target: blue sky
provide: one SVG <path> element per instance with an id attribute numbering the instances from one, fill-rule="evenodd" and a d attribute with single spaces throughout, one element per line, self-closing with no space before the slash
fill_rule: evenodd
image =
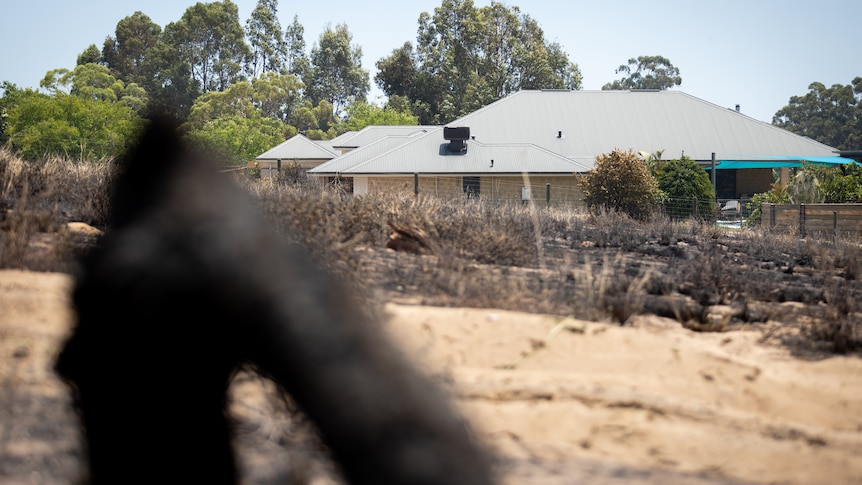
<path id="1" fill-rule="evenodd" d="M 739 104 L 743 113 L 769 123 L 775 112 L 787 104 L 791 96 L 806 94 L 810 82 L 849 84 L 854 77 L 862 75 L 862 41 L 857 24 L 862 17 L 862 2 L 855 0 L 823 0 L 816 2 L 765 0 L 726 0 L 719 2 L 680 0 L 628 1 L 587 0 L 567 2 L 556 0 L 503 1 L 508 6 L 516 5 L 539 22 L 548 39 L 560 43 L 584 75 L 583 89 L 601 89 L 602 85 L 620 77 L 613 71 L 632 57 L 661 54 L 679 68 L 684 83 L 676 89 L 729 109 Z M 105 38 L 114 34 L 117 21 L 140 10 L 162 27 L 178 19 L 195 0 L 0 0 L 0 80 L 35 89 L 46 72 L 58 67 L 73 68 L 78 54 L 91 44 L 101 46 Z M 407 41 L 415 42 L 419 13 L 439 7 L 441 0 L 320 0 L 299 2 L 279 1 L 278 17 L 284 27 L 297 15 L 305 30 L 305 39 L 310 48 L 327 26 L 346 22 L 355 42 L 363 48 L 363 65 L 374 79 L 376 61 Z M 235 0 L 243 26 L 257 0 Z M 383 95 L 373 86 L 370 101 L 375 101 Z M 477 7 L 491 3 L 485 0 L 474 0 Z"/>

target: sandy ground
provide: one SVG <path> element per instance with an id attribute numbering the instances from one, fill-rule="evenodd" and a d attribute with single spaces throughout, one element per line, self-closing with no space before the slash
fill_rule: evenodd
<path id="1" fill-rule="evenodd" d="M 838 356 L 801 360 L 783 348 L 765 343 L 763 330 L 695 334 L 672 321 L 652 316 L 639 318 L 626 327 L 508 311 L 441 308 L 388 304 L 386 331 L 427 371 L 449 387 L 480 440 L 496 453 L 504 484 L 633 483 L 746 483 L 831 484 L 862 483 L 862 359 Z M 69 278 L 65 275 L 0 270 L 0 483 L 71 483 L 79 472 L 80 449 L 67 394 L 50 370 L 55 353 L 69 329 L 71 313 L 68 307 Z M 245 467 L 265 466 L 266 456 L 245 455 Z M 276 483 L 276 479 L 250 478 L 247 483 Z"/>

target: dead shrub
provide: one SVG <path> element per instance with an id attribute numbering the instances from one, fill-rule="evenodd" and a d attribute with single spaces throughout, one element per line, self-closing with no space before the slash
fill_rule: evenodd
<path id="1" fill-rule="evenodd" d="M 23 161 L 6 148 L 0 148 L 0 245 L 0 267 L 39 270 L 65 270 L 73 256 L 66 235 L 59 232 L 66 222 L 74 221 L 103 226 L 107 223 L 109 208 L 108 195 L 112 166 L 106 163 L 99 164 L 71 161 L 53 158 L 35 162 Z"/>

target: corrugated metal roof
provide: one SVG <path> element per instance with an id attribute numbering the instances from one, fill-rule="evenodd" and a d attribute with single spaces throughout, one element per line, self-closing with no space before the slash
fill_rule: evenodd
<path id="1" fill-rule="evenodd" d="M 682 153 L 696 160 L 709 160 L 713 151 L 721 159 L 730 159 L 734 153 L 776 156 L 834 156 L 833 148 L 684 93 L 672 91 L 520 91 L 452 122 L 447 126 L 468 126 L 476 140 L 485 143 L 525 142 L 537 145 L 570 158 L 592 158 L 615 149 L 653 152 L 664 149 L 664 159 L 678 158 Z"/>
<path id="2" fill-rule="evenodd" d="M 572 160 L 543 148 L 528 143 L 488 144 L 468 140 L 466 152 L 457 154 L 447 152 L 448 141 L 444 140 L 441 127 L 427 133 L 405 139 L 388 138 L 346 154 L 309 171 L 313 174 L 369 175 L 374 174 L 411 174 L 415 173 L 430 174 L 519 174 L 523 172 L 552 174 L 582 172 L 590 168 L 592 160 Z"/>
<path id="3" fill-rule="evenodd" d="M 311 140 L 300 134 L 298 134 L 293 137 L 271 149 L 256 157 L 256 160 L 330 160 L 338 155 L 337 153 Z"/>
<path id="4" fill-rule="evenodd" d="M 828 157 L 836 155 L 834 148 L 678 91 L 551 91 L 520 91 L 450 123 L 450 127 L 467 126 L 473 139 L 468 141 L 468 151 L 463 155 L 444 155 L 440 147 L 446 144 L 439 127 L 369 127 L 340 142 L 344 146 L 360 146 L 354 150 L 314 169 L 310 173 L 374 174 L 393 173 L 452 173 L 465 174 L 518 173 L 524 170 L 534 173 L 566 173 L 591 170 L 596 156 L 617 149 L 654 152 L 663 149 L 663 159 L 678 158 L 682 153 L 696 160 L 709 161 L 713 152 L 718 160 L 749 160 L 753 157 Z M 390 136 L 405 131 L 421 134 L 407 139 Z"/>
<path id="5" fill-rule="evenodd" d="M 429 132 L 442 132 L 442 127 L 428 127 L 429 131 L 419 131 L 408 135 L 398 136 L 387 136 L 337 157 L 315 168 L 315 172 L 328 173 L 340 173 L 346 171 L 351 167 L 394 150 L 412 140 L 424 136 Z"/>
<path id="6" fill-rule="evenodd" d="M 368 126 L 357 132 L 351 132 L 351 136 L 341 136 L 332 141 L 332 148 L 355 148 L 368 145 L 385 137 L 394 136 L 406 136 L 414 134 L 418 132 L 426 132 L 432 129 L 439 128 L 435 126 L 416 126 L 398 125 L 394 126 L 382 125 Z"/>

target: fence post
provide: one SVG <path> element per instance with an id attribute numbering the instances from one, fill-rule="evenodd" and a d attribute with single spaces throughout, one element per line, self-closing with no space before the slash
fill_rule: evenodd
<path id="1" fill-rule="evenodd" d="M 697 204 L 698 200 L 697 197 L 694 197 L 692 202 L 693 204 L 693 214 L 695 219 L 699 219 L 698 202 Z"/>
<path id="2" fill-rule="evenodd" d="M 838 244 L 838 213 L 837 211 L 833 211 L 833 244 L 836 245 Z"/>
<path id="3" fill-rule="evenodd" d="M 769 204 L 770 210 L 770 229 L 774 229 L 776 220 L 775 211 L 775 206 L 774 202 Z"/>
<path id="4" fill-rule="evenodd" d="M 800 239 L 805 239 L 805 222 L 806 218 L 805 211 L 805 204 L 800 204 L 799 215 L 799 235 Z"/>
<path id="5" fill-rule="evenodd" d="M 551 185 L 550 183 L 546 183 L 546 198 L 547 206 L 550 207 L 551 199 Z"/>
<path id="6" fill-rule="evenodd" d="M 419 178 L 418 173 L 414 173 L 414 195 L 418 197 L 419 191 Z"/>

